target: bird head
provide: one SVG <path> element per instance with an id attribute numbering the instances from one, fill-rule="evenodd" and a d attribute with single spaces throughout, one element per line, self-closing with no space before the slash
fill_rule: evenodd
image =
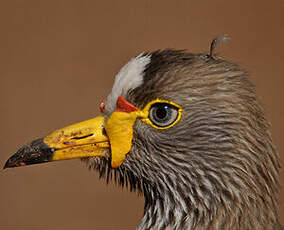
<path id="1" fill-rule="evenodd" d="M 160 223 L 168 223 L 172 220 L 181 225 L 186 219 L 198 217 L 192 225 L 208 215 L 207 227 L 215 214 L 219 216 L 223 221 L 215 222 L 216 226 L 229 226 L 239 218 L 237 213 L 227 220 L 224 213 L 234 210 L 239 214 L 246 207 L 266 208 L 265 217 L 275 220 L 275 196 L 278 184 L 278 170 L 277 155 L 274 149 L 268 129 L 268 124 L 263 114 L 263 110 L 256 97 L 253 85 L 249 81 L 247 73 L 238 66 L 227 61 L 204 54 L 194 54 L 170 49 L 148 53 L 143 53 L 129 61 L 116 76 L 112 90 L 108 96 L 101 104 L 101 116 L 60 129 L 23 147 L 7 161 L 5 168 L 67 159 L 80 158 L 91 168 L 95 169 L 108 180 L 112 177 L 122 185 L 129 185 L 131 190 L 137 190 L 143 192 L 146 198 L 145 213 L 156 215 L 164 215 L 165 221 Z M 151 226 L 145 216 L 143 225 Z M 256 215 L 257 211 L 246 215 Z M 155 212 L 157 205 L 159 209 Z"/>

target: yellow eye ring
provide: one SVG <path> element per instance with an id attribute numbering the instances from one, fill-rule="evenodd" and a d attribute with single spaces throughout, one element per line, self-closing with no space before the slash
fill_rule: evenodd
<path id="1" fill-rule="evenodd" d="M 157 129 L 167 129 L 174 126 L 180 119 L 181 118 L 182 110 L 181 106 L 180 106 L 175 103 L 171 101 L 166 100 L 156 99 L 147 104 L 142 111 L 146 116 L 141 120 L 144 122 L 148 124 Z"/>

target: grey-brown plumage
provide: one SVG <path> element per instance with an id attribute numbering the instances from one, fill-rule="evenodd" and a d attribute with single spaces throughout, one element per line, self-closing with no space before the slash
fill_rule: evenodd
<path id="1" fill-rule="evenodd" d="M 222 37 L 213 41 L 209 54 L 191 54 L 184 51 L 166 50 L 142 54 L 130 60 L 117 74 L 111 92 L 101 105 L 102 116 L 63 128 L 24 146 L 7 160 L 4 168 L 8 168 L 74 158 L 84 158 L 90 168 L 94 168 L 108 181 L 112 178 L 121 185 L 144 194 L 145 200 L 144 215 L 137 230 L 179 230 L 183 229 L 194 230 L 279 230 L 280 226 L 277 213 L 278 175 L 280 167 L 277 154 L 268 129 L 269 125 L 264 115 L 263 109 L 256 97 L 255 90 L 248 77 L 247 73 L 238 66 L 214 56 L 214 48 L 219 41 L 224 41 Z"/>
<path id="2" fill-rule="evenodd" d="M 264 230 L 280 229 L 277 212 L 278 174 L 279 169 L 278 156 L 268 130 L 269 124 L 264 115 L 263 109 L 257 99 L 254 88 L 249 79 L 247 73 L 238 66 L 227 61 L 204 54 L 193 54 L 182 51 L 166 50 L 151 53 L 151 62 L 145 67 L 143 84 L 137 88 L 128 92 L 126 99 L 138 108 L 142 109 L 150 101 L 157 98 L 172 101 L 184 107 L 181 119 L 176 125 L 169 129 L 159 130 L 137 120 L 134 126 L 134 136 L 131 149 L 122 165 L 117 169 L 111 168 L 109 159 L 92 158 L 87 160 L 89 167 L 97 169 L 108 180 L 113 177 L 121 186 L 125 185 L 144 194 L 145 198 L 144 216 L 138 228 L 139 230 L 146 229 L 235 230 L 249 230 L 253 229 Z"/>

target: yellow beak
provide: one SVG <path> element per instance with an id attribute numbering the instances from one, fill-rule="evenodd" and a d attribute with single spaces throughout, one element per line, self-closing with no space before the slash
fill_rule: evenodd
<path id="1" fill-rule="evenodd" d="M 109 143 L 108 138 L 104 132 L 104 117 L 99 116 L 95 118 L 72 125 L 56 131 L 43 138 L 35 140 L 19 149 L 13 156 L 9 158 L 4 167 L 5 168 L 22 166 L 52 161 L 72 159 L 76 158 L 93 157 L 95 156 L 104 157 L 109 153 Z"/>
<path id="2" fill-rule="evenodd" d="M 108 138 L 104 132 L 103 134 L 104 122 L 104 117 L 99 116 L 93 119 L 74 124 L 58 130 L 50 134 L 43 139 L 43 142 L 51 148 L 56 150 L 52 157 L 52 161 L 60 160 L 64 160 L 76 158 L 92 157 L 96 156 L 105 157 L 108 152 L 109 145 Z"/>
<path id="3" fill-rule="evenodd" d="M 19 149 L 13 156 L 9 158 L 4 167 L 5 168 L 15 167 L 54 161 L 78 158 L 95 157 L 110 157 L 111 161 L 112 167 L 116 168 L 120 166 L 125 159 L 127 153 L 130 151 L 133 137 L 133 126 L 137 117 L 145 114 L 140 111 L 137 111 L 129 113 L 115 111 L 105 123 L 105 118 L 101 116 L 66 127 L 53 132 L 44 138 L 35 140 Z"/>

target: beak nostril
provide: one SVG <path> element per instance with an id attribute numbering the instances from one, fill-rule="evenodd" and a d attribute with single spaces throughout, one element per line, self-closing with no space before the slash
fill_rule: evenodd
<path id="1" fill-rule="evenodd" d="M 74 140 L 77 140 L 86 138 L 94 135 L 95 134 L 90 133 L 92 134 L 88 134 L 80 137 L 74 137 L 70 139 Z"/>

